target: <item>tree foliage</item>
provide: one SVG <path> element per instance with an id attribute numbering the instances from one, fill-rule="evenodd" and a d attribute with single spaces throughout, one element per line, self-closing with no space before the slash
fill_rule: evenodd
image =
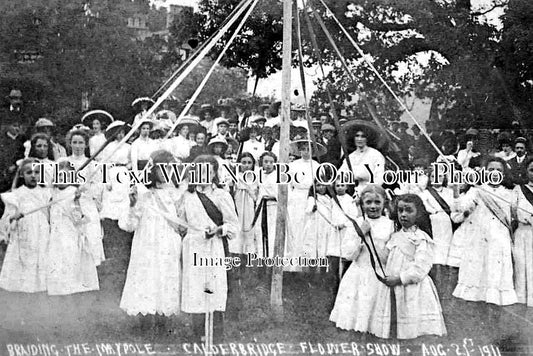
<path id="1" fill-rule="evenodd" d="M 526 0 L 508 0 L 508 8 L 501 27 L 489 24 L 484 17 L 495 9 L 507 5 L 507 0 L 494 0 L 482 9 L 474 8 L 470 0 L 325 0 L 331 10 L 356 40 L 365 53 L 369 55 L 374 65 L 396 92 L 401 95 L 414 92 L 419 98 L 432 98 L 434 107 L 439 109 L 439 116 L 445 126 L 450 128 L 471 126 L 488 127 L 505 126 L 515 119 L 526 121 L 525 113 L 530 109 L 531 66 L 532 60 L 531 42 L 533 34 L 530 26 L 533 6 Z M 324 21 L 346 59 L 356 80 L 351 79 L 340 65 L 338 59 L 316 21 L 312 19 L 318 42 L 327 67 L 332 69 L 325 80 L 318 80 L 319 88 L 312 101 L 317 111 L 327 109 L 325 87 L 330 87 L 337 102 L 345 103 L 362 91 L 371 100 L 379 115 L 389 120 L 397 120 L 402 112 L 385 88 L 340 30 L 318 0 L 307 0 L 309 4 Z M 255 11 L 236 50 L 228 54 L 227 65 L 244 67 L 261 76 L 280 69 L 281 57 L 281 1 L 267 1 L 268 5 Z M 207 19 L 201 32 L 205 37 L 213 32 L 237 4 L 236 0 L 218 1 L 202 0 L 200 7 Z M 304 44 L 305 66 L 317 65 L 317 59 L 313 54 L 302 12 L 300 11 Z M 369 117 L 366 108 L 356 100 L 349 109 L 358 117 Z"/>

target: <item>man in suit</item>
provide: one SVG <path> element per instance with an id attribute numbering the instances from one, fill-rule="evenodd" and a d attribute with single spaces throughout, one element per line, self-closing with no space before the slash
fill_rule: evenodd
<path id="1" fill-rule="evenodd" d="M 527 184 L 528 182 L 527 174 L 525 165 L 529 157 L 527 150 L 527 140 L 523 137 L 518 137 L 515 141 L 515 145 L 514 149 L 516 154 L 516 156 L 509 160 L 507 162 L 510 167 L 510 173 L 513 184 Z"/>
<path id="2" fill-rule="evenodd" d="M 0 117 L 0 193 L 10 189 L 16 170 L 16 161 L 24 157 L 24 145 L 29 128 L 27 119 L 23 112 L 22 103 L 22 96 L 21 91 L 17 89 L 12 89 L 9 95 L 9 105 L 1 110 Z"/>
<path id="3" fill-rule="evenodd" d="M 321 162 L 328 162 L 336 166 L 336 167 L 340 167 L 341 161 L 341 145 L 336 135 L 336 131 L 334 126 L 330 124 L 326 123 L 321 126 L 321 132 L 322 136 L 320 141 L 323 143 L 327 150 L 327 153 L 321 157 Z"/>

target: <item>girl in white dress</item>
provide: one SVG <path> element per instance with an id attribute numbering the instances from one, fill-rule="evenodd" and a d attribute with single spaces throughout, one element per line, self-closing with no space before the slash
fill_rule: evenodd
<path id="1" fill-rule="evenodd" d="M 342 276 L 351 262 L 345 259 L 346 255 L 343 251 L 342 244 L 345 238 L 351 238 L 355 233 L 354 228 L 346 216 L 347 214 L 350 218 L 355 219 L 361 215 L 359 211 L 358 203 L 347 193 L 348 185 L 337 180 L 334 184 L 334 187 L 337 200 L 340 206 L 333 202 L 332 213 L 332 222 L 330 236 L 328 241 L 327 252 L 329 263 L 329 267 L 335 278 L 335 293 L 337 292 Z"/>
<path id="2" fill-rule="evenodd" d="M 249 153 L 246 152 L 242 154 L 240 161 L 240 172 L 237 173 L 238 181 L 235 185 L 234 197 L 240 229 L 236 239 L 229 240 L 229 252 L 235 254 L 262 253 L 262 246 L 258 229 L 254 227 L 251 227 L 254 217 L 255 208 L 258 196 L 259 183 L 255 182 L 245 183 L 243 176 L 250 180 L 253 177 L 250 172 L 253 172 L 255 168 L 255 158 Z"/>
<path id="3" fill-rule="evenodd" d="M 307 203 L 305 210 L 305 218 L 303 230 L 303 256 L 315 259 L 327 257 L 327 250 L 332 229 L 332 212 L 333 202 L 327 190 L 327 186 L 315 180 L 315 185 L 309 189 Z M 324 270 L 317 270 L 316 273 L 324 274 Z"/>
<path id="4" fill-rule="evenodd" d="M 379 287 L 381 283 L 377 278 L 370 261 L 371 253 L 379 273 L 378 258 L 384 266 L 386 259 L 385 246 L 394 230 L 394 223 L 387 217 L 382 215 L 386 200 L 386 193 L 380 186 L 369 184 L 361 193 L 361 204 L 365 212 L 366 218 L 361 217 L 356 220 L 361 229 L 365 234 L 365 238 L 370 244 L 370 238 L 373 239 L 378 255 L 377 257 L 373 251 L 369 251 L 355 231 L 351 222 L 347 221 L 348 225 L 343 229 L 352 233 L 343 237 L 343 254 L 348 259 L 353 261 L 343 277 L 340 284 L 334 307 L 330 316 L 330 321 L 335 322 L 337 327 L 346 330 L 352 330 L 362 332 L 368 332 L 372 319 L 376 317 L 374 313 L 374 305 Z"/>
<path id="5" fill-rule="evenodd" d="M 398 197 L 394 214 L 399 230 L 391 235 L 390 239 L 385 246 L 384 257 L 388 255 L 385 270 L 385 280 L 378 288 L 374 314 L 370 326 L 369 332 L 381 338 L 395 337 L 399 339 L 412 339 L 422 335 L 435 335 L 440 336 L 447 335 L 441 307 L 435 286 L 428 274 L 432 266 L 434 244 L 426 231 L 431 231 L 430 223 L 422 201 L 417 195 L 407 194 Z M 391 317 L 396 314 L 396 321 Z M 396 313 L 391 309 L 396 308 Z"/>
<path id="6" fill-rule="evenodd" d="M 428 186 L 422 192 L 418 194 L 422 200 L 426 209 L 430 215 L 432 234 L 434 245 L 434 258 L 433 262 L 434 266 L 432 276 L 440 293 L 441 298 L 451 296 L 451 290 L 450 271 L 446 268 L 453 232 L 451 217 L 451 208 L 454 202 L 454 190 L 444 185 L 446 183 L 444 175 L 437 179 L 433 179 L 436 173 L 434 169 L 430 174 Z"/>
<path id="7" fill-rule="evenodd" d="M 96 266 L 90 239 L 92 230 L 89 226 L 92 215 L 91 199 L 71 182 L 65 180 L 60 176 L 60 180 L 54 183 L 52 199 L 59 202 L 50 207 L 50 239 L 48 257 L 47 289 L 49 295 L 64 295 L 99 290 L 99 283 Z M 67 161 L 63 160 L 58 165 L 58 171 L 63 172 L 74 172 L 74 167 Z"/>
<path id="8" fill-rule="evenodd" d="M 517 185 L 514 190 L 514 215 L 519 224 L 514 234 L 513 252 L 514 270 L 514 284 L 517 295 L 518 302 L 525 304 L 529 307 L 533 307 L 533 158 L 530 158 L 525 165 L 527 176 L 529 181 L 527 185 Z"/>
<path id="9" fill-rule="evenodd" d="M 19 181 L 23 184 L 11 192 L 3 193 L 1 197 L 6 207 L 0 223 L 0 241 L 5 241 L 8 245 L 6 253 L 0 273 L 0 288 L 13 292 L 21 292 L 32 293 L 46 291 L 47 256 L 49 239 L 49 208 L 44 208 L 25 218 L 24 213 L 47 204 L 51 196 L 49 188 L 42 187 L 37 184 L 40 170 L 37 166 L 32 165 L 39 162 L 34 159 L 25 159 L 21 164 Z"/>
<path id="10" fill-rule="evenodd" d="M 105 260 L 105 256 L 103 246 L 103 232 L 100 221 L 99 211 L 101 207 L 101 195 L 103 186 L 101 183 L 101 175 L 96 163 L 92 162 L 80 172 L 87 180 L 79 189 L 83 191 L 84 206 L 86 210 L 87 218 L 86 229 L 88 229 L 88 237 L 91 250 L 96 264 L 99 265 Z M 68 141 L 71 154 L 66 160 L 73 165 L 74 170 L 78 170 L 84 165 L 88 158 L 87 153 L 89 149 L 88 144 L 88 136 L 84 130 L 75 130 L 68 133 Z"/>
<path id="11" fill-rule="evenodd" d="M 141 319 L 141 328 L 151 328 L 154 322 L 159 329 L 165 328 L 166 317 L 180 313 L 181 281 L 181 237 L 178 232 L 178 227 L 173 220 L 178 216 L 178 206 L 182 193 L 170 183 L 166 183 L 161 169 L 167 169 L 163 165 L 175 161 L 170 151 L 159 150 L 152 153 L 149 164 L 149 173 L 150 181 L 145 188 L 141 185 L 135 186 L 130 194 L 130 207 L 125 214 L 119 220 L 119 225 L 122 230 L 134 232 L 130 261 L 120 306 L 128 315 L 134 316 L 140 314 L 147 317 Z"/>
<path id="12" fill-rule="evenodd" d="M 319 150 L 324 147 L 318 144 L 319 151 L 312 154 L 309 149 L 309 140 L 299 140 L 291 143 L 291 148 L 295 154 L 298 154 L 301 158 L 295 160 L 289 164 L 288 172 L 293 175 L 299 175 L 299 182 L 293 179 L 289 184 L 287 212 L 288 218 L 289 235 L 287 235 L 286 242 L 285 257 L 296 258 L 303 255 L 304 230 L 306 215 L 306 209 L 304 208 L 307 204 L 309 190 L 312 186 L 316 171 L 319 166 L 318 162 L 312 159 L 312 156 L 316 156 L 322 154 L 321 150 Z M 287 266 L 284 270 L 288 272 L 301 272 L 303 267 L 297 266 Z"/>
<path id="13" fill-rule="evenodd" d="M 510 203 L 513 198 L 512 191 L 499 184 L 491 185 L 485 184 L 470 189 L 467 193 L 458 199 L 453 209 L 465 216 L 470 216 L 469 223 L 466 227 L 465 235 L 470 237 L 465 249 L 459 270 L 458 284 L 453 293 L 455 297 L 470 301 L 482 301 L 498 305 L 509 305 L 518 302 L 513 283 L 513 269 L 511 247 L 511 208 Z M 504 174 L 505 170 L 505 162 L 500 158 L 491 157 L 487 162 L 486 168 L 488 172 L 496 170 Z"/>
<path id="14" fill-rule="evenodd" d="M 238 219 L 235 210 L 235 205 L 229 193 L 218 187 L 218 161 L 211 155 L 202 155 L 195 158 L 194 163 L 209 163 L 201 167 L 210 169 L 210 174 L 213 179 L 212 183 L 189 185 L 188 191 L 184 194 L 179 216 L 191 225 L 184 231 L 183 247 L 182 251 L 183 263 L 182 311 L 193 314 L 193 330 L 198 340 L 204 335 L 205 313 L 214 312 L 214 335 L 215 341 L 223 336 L 222 314 L 226 309 L 226 303 L 228 296 L 227 272 L 224 263 L 213 263 L 213 261 L 219 261 L 229 254 L 227 250 L 227 239 L 235 238 L 239 230 Z"/>
<path id="15" fill-rule="evenodd" d="M 260 203 L 264 200 L 264 208 L 266 208 L 266 215 L 264 219 L 262 214 L 260 217 L 261 221 L 256 223 L 261 226 L 262 249 L 261 249 L 263 257 L 273 257 L 274 251 L 276 232 L 277 207 L 278 187 L 276 180 L 275 163 L 277 162 L 277 158 L 275 154 L 271 152 L 266 152 L 261 155 L 260 159 L 263 176 L 263 182 L 259 186 L 258 200 Z"/>

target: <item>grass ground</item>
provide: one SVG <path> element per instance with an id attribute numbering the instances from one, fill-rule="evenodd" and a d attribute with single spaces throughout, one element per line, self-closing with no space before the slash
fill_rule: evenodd
<path id="1" fill-rule="evenodd" d="M 248 279 L 241 285 L 242 304 L 239 308 L 239 320 L 226 320 L 224 328 L 226 348 L 222 347 L 215 350 L 220 354 L 256 355 L 261 356 L 280 354 L 316 355 L 334 354 L 371 355 L 383 356 L 399 354 L 440 356 L 455 355 L 460 356 L 533 355 L 533 308 L 517 305 L 498 309 L 497 313 L 488 313 L 483 304 L 466 302 L 453 298 L 441 300 L 448 333 L 446 337 L 422 337 L 411 341 L 383 340 L 368 335 L 339 330 L 328 320 L 335 296 L 326 284 L 310 283 L 306 279 L 287 273 L 284 279 L 284 322 L 275 321 L 269 305 L 269 292 L 263 288 L 256 289 L 256 280 Z M 0 291 L 0 355 L 19 356 L 48 356 L 46 348 L 56 344 L 50 355 L 136 355 L 153 354 L 162 355 L 203 354 L 201 348 L 188 345 L 193 338 L 190 317 L 186 315 L 172 317 L 167 328 L 162 330 L 139 331 L 139 318 L 127 316 L 119 307 L 120 296 L 121 274 L 111 273 L 108 265 L 99 271 L 102 278 L 101 291 L 65 297 L 50 297 L 45 294 L 30 295 Z M 262 344 L 280 343 L 277 347 Z M 236 343 L 232 352 L 230 343 Z M 253 343 L 250 350 L 248 343 Z"/>

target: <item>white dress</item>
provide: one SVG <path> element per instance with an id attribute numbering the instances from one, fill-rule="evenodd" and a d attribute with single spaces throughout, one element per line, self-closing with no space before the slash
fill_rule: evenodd
<path id="1" fill-rule="evenodd" d="M 131 162 L 133 171 L 138 171 L 138 161 L 145 161 L 149 160 L 151 153 L 159 149 L 159 145 L 153 140 L 147 137 L 148 138 L 138 137 L 131 145 L 130 151 L 131 153 Z"/>
<path id="2" fill-rule="evenodd" d="M 74 202 L 75 187 L 69 186 L 63 190 L 53 189 L 53 199 L 60 201 L 50 207 L 50 227 L 51 225 L 48 259 L 47 288 L 49 295 L 65 295 L 88 291 L 99 290 L 99 284 L 96 266 L 92 251 L 89 237 L 90 231 L 87 227 L 91 215 L 85 204 L 86 200 L 80 198 L 81 212 Z"/>
<path id="3" fill-rule="evenodd" d="M 274 171 L 269 174 L 263 172 L 263 180 L 262 184 L 259 184 L 259 192 L 258 203 L 265 197 L 269 196 L 275 198 L 266 202 L 267 216 L 267 228 L 268 240 L 267 238 L 268 251 L 261 251 L 263 252 L 262 256 L 265 257 L 267 252 L 269 257 L 273 257 L 275 244 L 277 211 L 278 207 L 277 201 L 278 195 L 278 185 L 276 181 L 276 172 Z M 263 233 L 263 228 L 260 220 L 262 217 L 260 216 L 256 224 L 261 229 L 259 237 L 262 239 Z M 287 238 L 285 240 L 287 243 Z M 288 237 L 288 234 L 285 235 Z"/>
<path id="4" fill-rule="evenodd" d="M 447 263 L 449 251 L 453 234 L 451 219 L 449 215 L 445 212 L 434 197 L 426 189 L 423 192 L 419 194 L 430 216 L 434 246 L 434 264 L 446 265 Z M 449 188 L 443 187 L 441 188 L 434 188 L 437 192 L 448 205 L 451 209 L 454 200 L 453 195 L 453 190 Z"/>
<path id="5" fill-rule="evenodd" d="M 99 212 L 102 219 L 107 218 L 113 220 L 118 220 L 123 213 L 129 209 L 129 196 L 130 179 L 128 173 L 128 167 L 130 164 L 130 144 L 123 144 L 106 163 L 115 164 L 113 167 L 109 166 L 108 169 L 107 181 L 102 190 L 102 210 Z M 119 143 L 116 141 L 112 141 L 103 152 L 103 156 L 106 157 L 115 150 Z"/>
<path id="6" fill-rule="evenodd" d="M 514 190 L 515 199 L 514 200 L 515 206 L 519 207 L 516 212 L 519 225 L 514 235 L 514 243 L 512 248 L 514 265 L 514 285 L 519 303 L 527 304 L 528 307 L 533 307 L 533 206 L 525 197 L 521 190 L 520 186 L 516 186 Z M 526 189 L 531 189 L 528 185 Z"/>
<path id="7" fill-rule="evenodd" d="M 177 218 L 177 207 L 182 194 L 175 188 L 168 186 L 148 190 L 139 185 L 138 201 L 135 206 L 129 209 L 119 220 L 119 227 L 126 231 L 135 231 L 132 244 L 131 255 L 124 287 L 120 304 L 120 308 L 130 315 L 160 314 L 165 315 L 179 314 L 180 310 L 181 282 L 181 238 L 176 229 L 166 217 Z"/>
<path id="8" fill-rule="evenodd" d="M 24 213 L 48 203 L 52 194 L 49 188 L 36 187 L 32 189 L 22 186 L 13 191 L 0 195 L 6 207 L 0 223 L 0 241 L 8 241 L 8 246 L 0 273 L 0 288 L 13 292 L 23 292 L 30 293 L 46 291 L 47 258 L 50 228 L 49 223 L 48 208 L 43 209 L 31 215 L 22 218 L 16 222 L 10 223 L 9 218 L 17 213 Z"/>
<path id="9" fill-rule="evenodd" d="M 248 140 L 243 143 L 243 147 L 242 152 L 244 153 L 246 152 L 251 154 L 254 158 L 256 162 L 258 162 L 260 157 L 265 151 L 265 147 L 263 142 L 261 141 L 254 141 Z"/>
<path id="10" fill-rule="evenodd" d="M 480 188 L 472 188 L 463 196 L 457 200 L 454 210 L 461 212 L 468 211 L 471 215 L 471 224 L 467 225 L 465 235 L 470 237 L 465 249 L 459 268 L 458 284 L 453 293 L 455 297 L 470 301 L 482 301 L 499 305 L 509 305 L 518 302 L 513 283 L 513 269 L 511 247 L 511 239 L 509 230 L 488 208 L 479 196 L 484 193 L 499 206 L 510 222 L 511 208 L 509 204 L 483 191 L 484 190 L 501 197 L 508 202 L 512 201 L 513 196 L 511 191 L 501 186 L 494 188 L 483 184 Z"/>
<path id="11" fill-rule="evenodd" d="M 183 248 L 182 252 L 183 264 L 182 311 L 189 313 L 204 313 L 214 311 L 225 311 L 227 296 L 227 273 L 224 265 L 210 266 L 201 266 L 193 261 L 208 258 L 213 258 L 217 260 L 225 257 L 222 237 L 215 236 L 207 239 L 205 232 L 207 228 L 216 226 L 205 210 L 203 205 L 196 193 L 185 192 L 183 198 L 180 212 L 181 217 L 197 229 L 189 228 L 183 240 Z M 221 189 L 215 188 L 204 193 L 215 204 L 223 216 L 222 233 L 230 239 L 235 238 L 239 229 L 238 220 L 235 210 L 235 205 L 229 193 Z M 210 290 L 211 294 L 205 292 L 206 288 Z"/>
<path id="12" fill-rule="evenodd" d="M 374 309 L 378 288 L 381 283 L 376 277 L 370 261 L 370 253 L 357 234 L 345 237 L 343 245 L 343 253 L 348 259 L 353 261 L 343 277 L 340 284 L 334 307 L 330 316 L 330 321 L 335 322 L 337 327 L 346 330 L 352 330 L 362 332 L 368 332 L 372 319 L 375 318 Z M 383 216 L 377 219 L 366 219 L 371 227 L 371 233 L 381 262 L 385 266 L 386 258 L 385 246 L 394 230 L 393 221 Z M 376 257 L 374 255 L 377 271 L 381 274 Z M 360 225 L 364 220 L 360 218 L 356 220 Z M 370 242 L 368 235 L 366 240 Z"/>
<path id="13" fill-rule="evenodd" d="M 87 216 L 86 228 L 89 241 L 90 248 L 97 266 L 101 264 L 105 259 L 103 244 L 103 230 L 100 221 L 99 205 L 101 205 L 102 193 L 103 188 L 101 171 L 97 164 L 90 164 L 81 171 L 87 179 L 86 183 L 79 187 L 83 192 L 81 200 Z M 88 159 L 84 156 L 69 156 L 68 159 L 73 165 L 75 169 L 79 169 Z"/>
<path id="14" fill-rule="evenodd" d="M 99 132 L 101 133 L 96 134 L 89 139 L 89 143 L 90 155 L 93 156 L 106 142 L 106 138 L 104 134 L 105 133 Z M 99 161 L 103 158 L 105 158 L 106 157 L 101 154 L 100 154 L 94 159 L 98 161 Z"/>
<path id="15" fill-rule="evenodd" d="M 315 197 L 308 197 L 307 204 L 305 211 L 306 213 L 303 231 L 303 255 L 309 258 L 321 258 L 327 256 L 328 248 L 330 244 L 329 240 L 331 235 L 332 227 L 331 223 L 332 219 L 332 199 L 327 195 L 316 194 L 316 202 L 317 210 L 313 213 L 313 209 L 315 205 Z"/>
<path id="16" fill-rule="evenodd" d="M 257 182 L 253 183 L 246 183 L 242 180 L 243 172 L 238 172 L 238 181 L 235 185 L 235 191 L 234 196 L 236 209 L 239 222 L 239 232 L 235 238 L 228 241 L 230 253 L 240 254 L 255 253 L 262 254 L 262 242 L 260 234 L 260 220 L 258 219 L 256 226 L 252 227 L 254 216 L 259 186 Z"/>
<path id="17" fill-rule="evenodd" d="M 287 208 L 289 233 L 286 238 L 286 242 L 285 257 L 296 258 L 303 255 L 304 230 L 306 215 L 306 211 L 304 207 L 307 205 L 307 201 L 309 190 L 313 183 L 314 176 L 319 165 L 319 163 L 313 160 L 297 159 L 289 164 L 288 172 L 294 175 L 299 173 L 299 182 L 296 182 L 294 179 L 290 182 L 288 194 L 288 203 Z M 284 271 L 295 272 L 303 270 L 298 266 L 287 266 Z"/>
<path id="18" fill-rule="evenodd" d="M 429 235 L 414 226 L 407 230 L 403 230 L 393 233 L 384 251 L 390 251 L 386 263 L 385 272 L 387 276 L 399 276 L 402 284 L 394 287 L 396 303 L 397 327 L 397 339 L 412 339 L 422 335 L 434 335 L 441 336 L 446 335 L 446 329 L 437 292 L 433 282 L 428 274 L 432 266 L 433 254 L 433 244 Z M 380 282 L 378 289 L 375 306 L 374 316 L 371 321 L 369 332 L 381 338 L 389 338 L 391 322 L 391 288 Z"/>
<path id="19" fill-rule="evenodd" d="M 342 195 L 337 195 L 337 198 L 341 206 L 340 208 L 333 200 L 332 203 L 332 216 L 331 220 L 333 225 L 331 227 L 330 236 L 328 240 L 327 253 L 328 256 L 343 257 L 347 257 L 342 248 L 344 239 L 348 239 L 356 235 L 355 229 L 352 223 L 344 214 L 346 213 L 350 218 L 355 219 L 360 215 L 358 208 L 351 196 L 347 194 Z M 339 225 L 344 225 L 344 228 L 338 228 Z"/>
<path id="20" fill-rule="evenodd" d="M 163 143 L 161 147 L 167 150 L 173 154 L 173 156 L 182 161 L 189 157 L 190 153 L 190 149 L 196 144 L 192 141 L 187 139 L 180 135 L 171 138 L 167 140 Z"/>

